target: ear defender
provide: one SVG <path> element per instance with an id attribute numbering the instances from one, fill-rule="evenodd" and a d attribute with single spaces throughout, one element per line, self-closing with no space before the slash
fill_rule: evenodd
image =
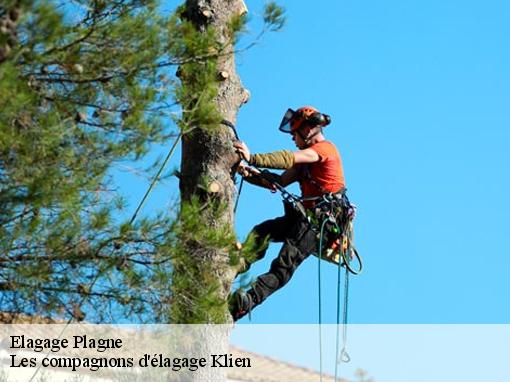
<path id="1" fill-rule="evenodd" d="M 322 125 L 322 126 L 326 126 L 330 124 L 331 122 L 331 117 L 329 115 L 325 114 L 320 114 L 323 116 L 324 122 Z"/>
<path id="2" fill-rule="evenodd" d="M 314 127 L 319 126 L 323 127 L 329 125 L 331 121 L 331 119 L 329 115 L 320 113 L 321 112 L 315 112 L 306 119 L 307 123 Z"/>

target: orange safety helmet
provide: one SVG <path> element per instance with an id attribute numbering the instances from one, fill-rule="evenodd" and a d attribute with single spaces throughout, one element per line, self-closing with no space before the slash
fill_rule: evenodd
<path id="1" fill-rule="evenodd" d="M 301 107 L 295 111 L 289 108 L 284 115 L 278 130 L 288 133 L 292 133 L 297 130 L 302 126 L 307 125 L 312 127 L 319 126 L 323 127 L 328 125 L 331 121 L 330 116 L 319 112 L 318 110 L 313 107 L 309 106 Z"/>

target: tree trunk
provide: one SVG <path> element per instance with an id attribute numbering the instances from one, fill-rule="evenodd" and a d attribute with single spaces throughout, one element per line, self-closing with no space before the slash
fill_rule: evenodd
<path id="1" fill-rule="evenodd" d="M 181 203 L 188 203 L 194 195 L 202 201 L 212 200 L 221 202 L 224 207 L 219 215 L 206 207 L 200 215 L 201 224 L 214 229 L 227 225 L 233 229 L 233 210 L 236 191 L 232 173 L 239 158 L 231 145 L 235 136 L 233 130 L 223 125 L 213 132 L 198 128 L 191 133 L 183 136 L 180 181 Z M 199 274 L 203 269 L 204 277 L 201 281 L 206 285 L 212 282 L 220 286 L 213 291 L 216 301 L 223 301 L 223 317 L 220 322 L 231 324 L 232 320 L 225 304 L 236 272 L 229 266 L 229 253 L 223 249 L 200 248 L 200 244 L 195 241 L 185 242 L 183 244 Z M 228 25 L 232 18 L 246 12 L 246 6 L 242 0 L 188 0 L 185 5 L 185 16 L 199 31 L 204 32 L 207 26 L 213 26 L 218 41 L 223 44 L 230 39 Z M 215 106 L 221 117 L 235 124 L 237 113 L 241 105 L 247 101 L 247 92 L 243 87 L 236 71 L 233 51 L 234 47 L 230 45 L 225 52 L 232 52 L 218 58 L 218 93 L 214 100 Z M 207 334 L 201 349 L 204 354 L 228 353 L 229 328 L 225 330 L 214 330 Z M 186 316 L 190 317 L 190 321 L 177 323 L 198 322 L 192 318 L 197 313 L 193 311 L 194 297 L 174 286 L 173 293 L 173 303 L 181 309 L 189 309 Z M 194 381 L 226 381 L 225 369 L 219 368 L 203 368 L 192 374 Z M 174 269 L 174 276 L 179 277 L 186 277 L 190 270 L 183 267 Z M 217 319 L 206 316 L 200 323 L 218 323 Z M 181 78 L 185 85 L 186 78 Z"/>

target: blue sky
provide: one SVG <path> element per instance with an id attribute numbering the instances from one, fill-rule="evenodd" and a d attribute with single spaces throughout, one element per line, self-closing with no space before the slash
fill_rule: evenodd
<path id="1" fill-rule="evenodd" d="M 509 323 L 510 308 L 506 302 L 510 283 L 506 273 L 510 266 L 509 186 L 510 98 L 510 52 L 508 48 L 510 5 L 502 1 L 488 0 L 484 2 L 452 0 L 408 1 L 284 1 L 288 23 L 281 32 L 267 35 L 260 44 L 237 57 L 238 71 L 244 84 L 251 91 L 251 101 L 241 108 L 237 122 L 239 135 L 255 153 L 294 148 L 289 136 L 278 132 L 278 125 L 286 108 L 312 105 L 332 116 L 332 124 L 325 129 L 326 136 L 338 146 L 343 158 L 349 197 L 359 207 L 356 223 L 356 244 L 365 261 L 365 273 L 351 279 L 349 319 L 354 323 Z M 298 270 L 290 283 L 253 311 L 251 323 L 316 323 L 318 316 L 317 258 L 311 256 Z M 243 190 L 236 219 L 238 236 L 244 239 L 253 225 L 283 213 L 279 195 L 246 184 Z M 336 315 L 336 267 L 323 263 L 323 315 L 325 322 L 334 323 Z M 178 191 L 175 179 L 161 184 L 145 209 L 170 204 Z M 248 0 L 253 34 L 245 37 L 240 46 L 248 44 L 257 33 L 262 5 L 260 1 Z M 251 277 L 267 271 L 279 248 L 275 243 L 263 259 L 250 269 Z M 137 202 L 144 193 L 146 184 L 130 185 L 131 197 Z"/>
<path id="2" fill-rule="evenodd" d="M 244 84 L 252 93 L 251 101 L 241 109 L 238 122 L 239 133 L 255 153 L 293 147 L 289 137 L 278 132 L 277 125 L 286 108 L 310 104 L 331 115 L 334 123 L 326 128 L 326 136 L 337 144 L 342 154 L 350 197 L 359 207 L 356 228 L 357 245 L 365 260 L 366 272 L 351 279 L 350 321 L 358 323 L 508 323 L 509 307 L 505 302 L 510 284 L 506 271 L 509 267 L 509 185 L 510 57 L 508 48 L 510 5 L 501 1 L 435 1 L 335 2 L 319 0 L 314 2 L 282 2 L 287 10 L 287 25 L 282 32 L 265 37 L 263 43 L 238 58 L 238 69 Z M 312 257 L 303 264 L 289 284 L 253 312 L 252 323 L 312 323 L 317 321 L 317 259 Z M 281 213 L 279 196 L 247 186 L 242 194 L 237 220 L 238 234 L 245 235 L 254 224 Z M 327 322 L 335 322 L 336 268 L 323 263 L 325 296 L 324 311 Z M 276 243 L 262 262 L 250 270 L 254 276 L 267 270 L 279 247 Z M 259 1 L 248 1 L 251 12 L 260 11 Z"/>

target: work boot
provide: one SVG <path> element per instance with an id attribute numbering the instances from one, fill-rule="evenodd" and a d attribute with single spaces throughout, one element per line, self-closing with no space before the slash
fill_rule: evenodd
<path id="1" fill-rule="evenodd" d="M 251 310 L 254 306 L 253 300 L 250 294 L 247 293 L 243 290 L 239 289 L 232 294 L 229 299 L 229 309 L 234 321 L 237 321 L 243 317 L 247 314 L 251 313 Z"/>

